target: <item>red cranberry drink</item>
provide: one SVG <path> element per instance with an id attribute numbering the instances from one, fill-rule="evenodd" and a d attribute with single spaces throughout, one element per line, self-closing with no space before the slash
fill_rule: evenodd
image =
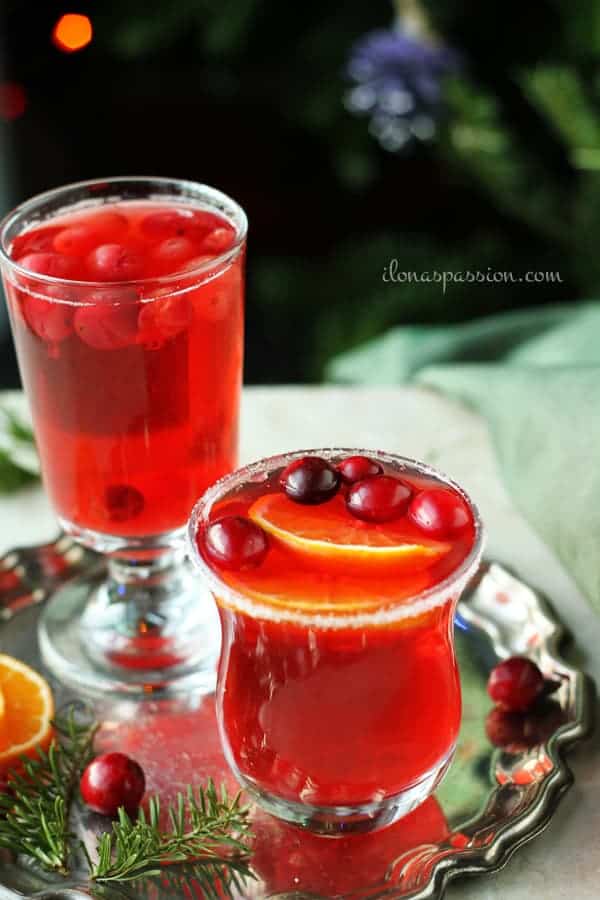
<path id="1" fill-rule="evenodd" d="M 91 181 L 63 187 L 31 199 L 9 214 L 0 226 L 0 262 L 21 374 L 31 409 L 45 486 L 64 530 L 80 542 L 108 556 L 108 565 L 57 586 L 40 619 L 39 640 L 44 661 L 53 673 L 79 690 L 133 693 L 212 688 L 219 649 L 219 620 L 212 600 L 199 604 L 196 581 L 183 557 L 187 519 L 197 495 L 236 465 L 243 344 L 243 274 L 246 222 L 243 210 L 223 193 L 204 185 L 169 179 L 133 177 Z"/>
<path id="2" fill-rule="evenodd" d="M 193 512 L 190 535 L 196 562 L 208 580 L 221 612 L 223 643 L 217 690 L 218 717 L 227 758 L 242 784 L 272 813 L 327 833 L 375 828 L 401 817 L 431 793 L 448 767 L 457 741 L 461 714 L 460 686 L 453 645 L 453 613 L 460 594 L 478 565 L 483 536 L 475 507 L 461 488 L 429 467 L 391 454 L 335 450 L 295 453 L 262 461 L 224 478 L 206 493 Z"/>
<path id="3" fill-rule="evenodd" d="M 63 210 L 15 236 L 7 250 L 18 268 L 8 285 L 9 303 L 22 375 L 33 412 L 46 486 L 65 526 L 120 536 L 152 536 L 182 527 L 198 494 L 236 464 L 238 407 L 242 365 L 242 334 L 243 258 L 235 225 L 216 210 L 176 200 L 125 200 Z"/>

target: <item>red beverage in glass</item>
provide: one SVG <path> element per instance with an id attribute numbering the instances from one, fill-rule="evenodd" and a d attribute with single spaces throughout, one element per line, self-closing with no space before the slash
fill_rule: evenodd
<path id="1" fill-rule="evenodd" d="M 243 273 L 247 219 L 239 204 L 210 186 L 175 179 L 132 176 L 89 181 L 60 187 L 25 202 L 0 222 L 0 264 L 23 383 L 30 404 L 45 486 L 65 532 L 84 545 L 105 555 L 105 564 L 57 586 L 39 619 L 39 645 L 46 667 L 75 689 L 145 695 L 149 691 L 212 690 L 221 631 L 213 602 L 198 603 L 198 582 L 184 557 L 186 521 L 197 494 L 235 465 L 243 350 Z"/>
<path id="2" fill-rule="evenodd" d="M 222 265 L 217 259 L 235 245 L 236 231 L 222 214 L 183 202 L 121 200 L 87 208 L 67 210 L 16 236 L 9 254 L 22 267 L 51 278 L 46 282 L 17 275 L 18 284 L 8 284 L 9 304 L 23 381 L 31 404 L 46 486 L 55 507 L 66 526 L 118 536 L 148 536 L 182 528 L 197 495 L 236 464 L 237 420 L 243 353 L 243 254 Z"/>
<path id="3" fill-rule="evenodd" d="M 219 604 L 224 633 L 217 694 L 218 712 L 226 756 L 241 781 L 274 813 L 325 832 L 378 827 L 408 812 L 434 789 L 452 757 L 461 720 L 460 686 L 454 653 L 452 625 L 456 602 L 480 555 L 480 530 L 474 508 L 461 489 L 424 466 L 383 454 L 368 454 L 381 471 L 366 481 L 382 479 L 403 492 L 395 509 L 385 508 L 386 497 L 375 497 L 376 505 L 365 513 L 379 517 L 378 521 L 359 519 L 352 510 L 351 494 L 357 486 L 341 478 L 333 495 L 321 502 L 293 500 L 281 487 L 282 469 L 298 455 L 265 461 L 222 480 L 197 506 L 191 526 L 199 563 Z M 250 524 L 245 543 L 226 531 L 232 519 Z M 332 470 L 348 454 L 341 451 L 317 451 L 318 457 L 327 457 Z M 426 501 L 431 495 L 442 507 L 435 522 Z M 255 552 L 261 534 L 267 538 L 260 553 Z"/>

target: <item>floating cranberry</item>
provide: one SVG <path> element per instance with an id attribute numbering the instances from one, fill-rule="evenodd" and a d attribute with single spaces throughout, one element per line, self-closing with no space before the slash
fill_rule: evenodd
<path id="1" fill-rule="evenodd" d="M 187 296 L 167 295 L 157 297 L 142 304 L 138 315 L 139 342 L 146 345 L 158 345 L 179 334 L 187 328 L 192 320 L 193 312 L 191 304 Z"/>
<path id="2" fill-rule="evenodd" d="M 134 280 L 142 276 L 144 268 L 144 261 L 142 256 L 137 252 L 117 243 L 106 243 L 98 247 L 87 256 L 87 263 L 90 274 L 93 278 L 102 281 L 125 281 Z"/>
<path id="3" fill-rule="evenodd" d="M 67 256 L 58 253 L 50 252 L 37 252 L 28 254 L 19 260 L 19 264 L 24 268 L 34 273 L 45 275 L 67 280 L 76 278 L 78 271 L 77 262 Z"/>
<path id="4" fill-rule="evenodd" d="M 364 521 L 375 523 L 382 523 L 398 518 L 406 513 L 412 494 L 411 488 L 406 484 L 393 476 L 385 475 L 377 475 L 357 482 L 350 487 L 346 499 L 347 509 L 356 517 Z"/>
<path id="5" fill-rule="evenodd" d="M 530 708 L 533 704 L 544 691 L 544 678 L 538 666 L 528 658 L 515 656 L 498 663 L 490 674 L 487 687 L 489 696 L 501 708 L 512 711 L 524 711 Z"/>
<path id="6" fill-rule="evenodd" d="M 112 752 L 96 757 L 85 769 L 80 782 L 80 787 L 82 798 L 88 807 L 94 811 L 107 816 L 115 816 L 121 806 L 130 815 L 135 814 L 139 806 L 145 791 L 145 777 L 141 766 L 131 758 L 119 752 Z"/>
<path id="7" fill-rule="evenodd" d="M 470 514 L 467 504 L 455 491 L 444 488 L 430 488 L 420 492 L 411 502 L 408 515 L 417 527 L 431 537 L 444 539 L 453 537 L 461 531 L 470 521 Z"/>
<path id="8" fill-rule="evenodd" d="M 57 252 L 62 254 L 82 256 L 87 254 L 96 246 L 102 242 L 102 235 L 95 231 L 87 225 L 83 224 L 76 224 L 63 229 L 58 233 L 54 239 L 54 248 Z"/>
<path id="9" fill-rule="evenodd" d="M 263 561 L 268 549 L 268 537 L 261 527 L 244 516 L 234 515 L 224 517 L 213 522 L 206 528 L 202 536 L 203 544 L 207 556 L 214 562 L 225 568 L 236 570 L 258 566 Z"/>
<path id="10" fill-rule="evenodd" d="M 150 238 L 158 240 L 163 239 L 172 238 L 185 235 L 187 229 L 195 223 L 195 214 L 194 210 L 182 210 L 163 210 L 148 214 L 140 221 L 140 228 L 143 234 Z"/>
<path id="11" fill-rule="evenodd" d="M 228 224 L 223 218 L 216 214 L 205 210 L 196 210 L 194 213 L 193 221 L 186 231 L 187 235 L 197 242 L 201 242 L 206 238 L 208 234 L 219 228 L 229 228 Z"/>
<path id="12" fill-rule="evenodd" d="M 154 248 L 151 255 L 152 262 L 162 271 L 176 271 L 180 265 L 186 262 L 193 257 L 196 252 L 196 245 L 186 237 L 182 236 L 165 239 Z"/>
<path id="13" fill-rule="evenodd" d="M 23 298 L 23 315 L 30 329 L 43 340 L 49 343 L 59 342 L 70 336 L 73 332 L 73 324 L 74 308 L 66 304 L 44 299 L 24 293 Z"/>
<path id="14" fill-rule="evenodd" d="M 202 240 L 202 244 L 201 248 L 204 253 L 216 255 L 220 254 L 231 248 L 234 242 L 235 236 L 235 231 L 229 227 L 218 227 L 206 235 Z"/>
<path id="15" fill-rule="evenodd" d="M 20 262 L 20 258 L 28 254 L 51 252 L 54 250 L 54 240 L 56 236 L 62 229 L 57 226 L 39 228 L 25 232 L 17 236 L 14 240 L 11 247 L 11 257 Z"/>
<path id="16" fill-rule="evenodd" d="M 126 215 L 115 210 L 105 209 L 96 213 L 89 221 L 90 226 L 97 232 L 107 237 L 110 235 L 113 240 L 117 236 L 122 236 L 129 228 L 129 221 Z"/>
<path id="17" fill-rule="evenodd" d="M 137 295 L 134 290 L 117 289 L 104 290 L 100 289 L 88 295 L 86 304 L 77 308 L 74 318 L 74 330 L 83 342 L 97 350 L 110 350 L 121 349 L 134 343 L 137 335 L 137 326 L 139 307 L 137 303 Z"/>
<path id="18" fill-rule="evenodd" d="M 326 460 L 319 457 L 303 457 L 292 462 L 284 469 L 280 476 L 280 485 L 285 494 L 292 500 L 299 503 L 310 505 L 321 504 L 332 498 L 338 490 L 341 480 L 340 473 Z"/>
<path id="19" fill-rule="evenodd" d="M 381 464 L 365 456 L 355 455 L 342 460 L 337 464 L 337 468 L 345 482 L 352 483 L 374 476 L 382 474 L 384 470 Z"/>
<path id="20" fill-rule="evenodd" d="M 109 519 L 114 522 L 125 522 L 139 515 L 143 510 L 145 504 L 143 494 L 133 486 L 125 484 L 117 484 L 108 486 L 105 490 L 104 500 Z"/>

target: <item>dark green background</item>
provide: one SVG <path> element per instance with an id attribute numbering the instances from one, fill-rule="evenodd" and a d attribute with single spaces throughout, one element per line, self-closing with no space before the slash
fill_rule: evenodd
<path id="1" fill-rule="evenodd" d="M 68 181 L 112 174 L 163 174 L 207 181 L 232 194 L 247 210 L 251 225 L 249 250 L 246 381 L 253 382 L 319 381 L 328 358 L 400 323 L 452 322 L 518 306 L 529 306 L 593 296 L 600 273 L 600 192 L 597 172 L 600 168 L 600 6 L 591 0 L 541 2 L 430 0 L 421 4 L 437 34 L 462 54 L 462 71 L 447 85 L 447 116 L 434 141 L 397 156 L 384 152 L 369 134 L 367 122 L 346 112 L 344 66 L 352 43 L 367 31 L 392 24 L 393 7 L 385 2 L 283 3 L 279 0 L 110 0 L 72 5 L 5 0 L 1 12 L 3 78 L 23 83 L 29 99 L 26 114 L 15 122 L 0 122 L 0 201 L 3 211 L 31 194 Z M 437 284 L 392 285 L 381 282 L 382 270 L 392 256 L 407 270 L 559 271 L 563 282 L 543 285 L 454 285 L 444 296 Z M 88 12 L 96 29 L 91 47 L 66 56 L 53 47 L 48 37 L 60 12 Z M 7 334 L 0 341 L 0 386 L 17 382 Z"/>

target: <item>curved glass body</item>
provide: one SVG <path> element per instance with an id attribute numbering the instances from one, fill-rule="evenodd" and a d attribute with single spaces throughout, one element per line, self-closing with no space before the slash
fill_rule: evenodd
<path id="1" fill-rule="evenodd" d="M 272 813 L 327 833 L 369 829 L 391 822 L 417 805 L 435 788 L 451 760 L 459 730 L 461 710 L 460 687 L 454 651 L 453 614 L 460 594 L 479 563 L 482 541 L 481 526 L 475 509 L 462 490 L 428 467 L 393 455 L 364 452 L 405 475 L 415 474 L 459 491 L 472 511 L 475 532 L 456 568 L 415 596 L 407 595 L 407 586 L 397 603 L 368 602 L 352 610 L 321 612 L 315 590 L 321 576 L 319 559 L 306 566 L 306 603 L 294 591 L 294 600 L 271 606 L 259 601 L 255 581 L 245 593 L 242 578 L 234 583 L 196 550 L 195 557 L 219 605 L 223 631 L 223 645 L 218 677 L 217 702 L 218 717 L 227 758 L 240 779 Z M 265 460 L 226 478 L 207 492 L 194 511 L 190 532 L 194 536 L 226 496 L 234 497 L 237 505 L 243 502 L 245 489 L 256 495 L 257 481 L 306 452 Z M 359 451 L 319 450 L 310 453 L 335 459 Z M 385 583 L 373 581 L 373 599 Z"/>
<path id="2" fill-rule="evenodd" d="M 452 596 L 423 616 L 391 624 L 327 628 L 257 619 L 221 606 L 224 641 L 221 680 L 218 691 L 218 710 L 228 751 L 237 770 L 259 787 L 283 799 L 320 806 L 359 806 L 400 794 L 450 758 L 459 731 L 461 706 L 459 680 L 454 656 L 451 625 L 456 596 Z"/>

